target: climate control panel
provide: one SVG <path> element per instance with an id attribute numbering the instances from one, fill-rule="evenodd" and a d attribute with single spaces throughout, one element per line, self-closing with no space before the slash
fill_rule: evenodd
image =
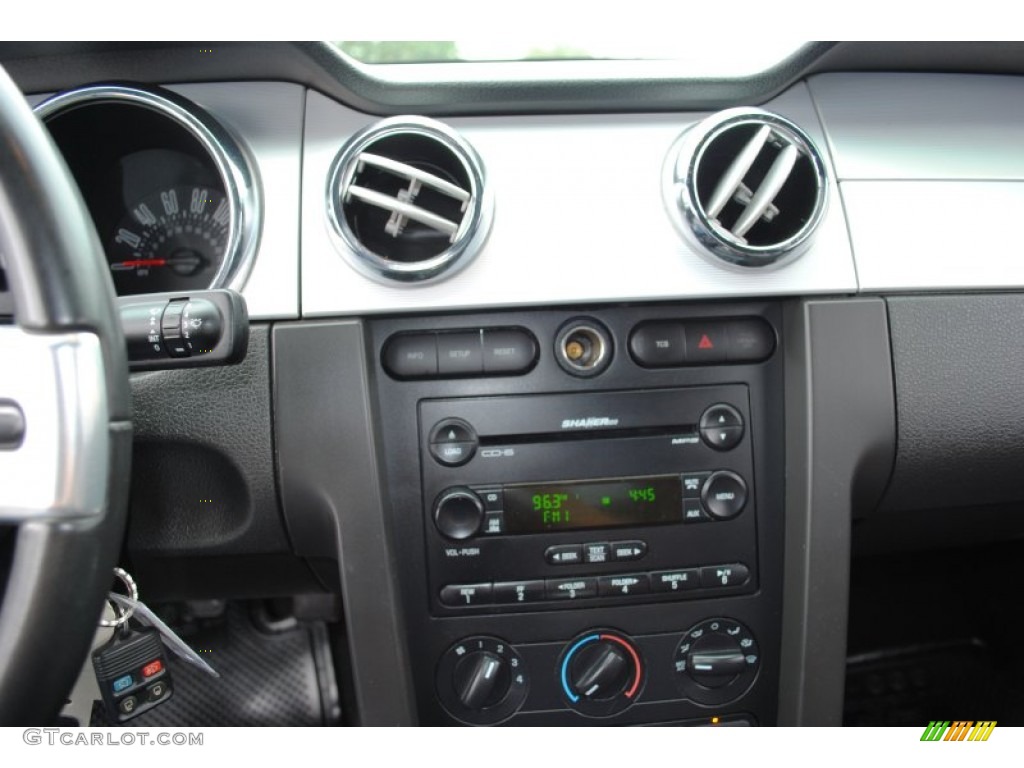
<path id="1" fill-rule="evenodd" d="M 683 633 L 631 636 L 616 629 L 596 628 L 583 632 L 563 643 L 542 643 L 515 645 L 495 636 L 470 636 L 454 644 L 442 656 L 437 665 L 437 696 L 448 713 L 461 722 L 477 725 L 497 724 L 519 715 L 563 709 L 594 719 L 608 718 L 643 704 L 680 700 L 706 706 L 726 707 L 749 691 L 760 669 L 760 657 L 754 635 L 740 622 L 727 618 L 710 618 L 693 625 Z"/>

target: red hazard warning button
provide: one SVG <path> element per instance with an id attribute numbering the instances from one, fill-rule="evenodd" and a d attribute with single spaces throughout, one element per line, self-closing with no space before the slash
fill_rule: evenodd
<path id="1" fill-rule="evenodd" d="M 688 321 L 686 325 L 685 335 L 686 339 L 686 353 L 687 363 L 692 364 L 723 362 L 727 360 L 727 346 L 726 329 L 723 323 L 713 321 Z"/>

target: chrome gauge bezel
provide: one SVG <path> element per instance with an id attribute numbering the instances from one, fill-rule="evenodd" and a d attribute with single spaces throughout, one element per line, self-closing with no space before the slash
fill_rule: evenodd
<path id="1" fill-rule="evenodd" d="M 326 188 L 326 209 L 329 233 L 336 248 L 349 265 L 364 276 L 386 284 L 422 285 L 449 277 L 469 264 L 482 248 L 489 234 L 493 217 L 494 199 L 488 186 L 483 163 L 476 151 L 464 138 L 446 124 L 426 117 L 405 115 L 385 118 L 352 135 L 339 150 L 329 169 Z M 367 248 L 354 233 L 345 216 L 343 195 L 356 173 L 360 154 L 377 141 L 398 134 L 417 134 L 439 142 L 455 155 L 466 171 L 470 184 L 470 209 L 463 218 L 452 244 L 442 252 L 429 259 L 417 262 L 399 262 L 387 259 Z"/>
<path id="2" fill-rule="evenodd" d="M 152 111 L 181 127 L 199 143 L 213 164 L 221 181 L 229 207 L 228 235 L 223 258 L 207 288 L 229 288 L 241 292 L 249 277 L 259 245 L 263 218 L 262 186 L 256 165 L 246 147 L 230 130 L 201 107 L 185 97 L 163 88 L 130 84 L 102 84 L 82 87 L 60 93 L 38 104 L 33 111 L 45 123 L 59 116 L 83 107 L 110 104 L 128 105 Z"/>

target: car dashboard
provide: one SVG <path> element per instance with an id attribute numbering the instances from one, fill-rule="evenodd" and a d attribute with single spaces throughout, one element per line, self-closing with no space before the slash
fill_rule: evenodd
<path id="1" fill-rule="evenodd" d="M 327 596 L 337 601 L 338 680 L 352 725 L 809 725 L 842 723 L 852 633 L 853 558 L 1010 542 L 1024 533 L 1018 465 L 1024 451 L 1019 339 L 1024 267 L 1007 235 L 1023 197 L 1021 53 L 956 48 L 963 72 L 948 72 L 938 45 L 905 60 L 897 46 L 822 45 L 781 68 L 773 84 L 638 86 L 632 95 L 605 83 L 573 102 L 573 82 L 538 85 L 532 102 L 527 82 L 460 95 L 441 85 L 394 85 L 320 46 L 225 46 L 224 62 L 204 71 L 184 45 L 171 49 L 162 68 L 142 48 L 28 48 L 9 43 L 0 56 L 61 149 L 94 217 L 120 297 L 229 288 L 244 297 L 250 321 L 247 355 L 238 365 L 133 373 L 135 447 L 125 560 L 152 602 Z"/>

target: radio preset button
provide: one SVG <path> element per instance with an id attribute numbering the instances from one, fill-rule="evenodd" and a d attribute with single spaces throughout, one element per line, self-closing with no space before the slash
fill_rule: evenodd
<path id="1" fill-rule="evenodd" d="M 490 602 L 492 593 L 492 584 L 488 583 L 467 585 L 447 585 L 441 588 L 440 599 L 443 604 L 452 607 L 462 607 L 486 604 Z"/>
<path id="2" fill-rule="evenodd" d="M 700 585 L 700 574 L 697 568 L 653 572 L 649 575 L 653 592 L 670 592 L 697 589 Z"/>
<path id="3" fill-rule="evenodd" d="M 492 598 L 494 603 L 506 604 L 529 603 L 545 600 L 545 582 L 541 580 L 522 580 L 524 581 L 501 582 L 493 584 Z"/>
<path id="4" fill-rule="evenodd" d="M 620 596 L 629 596 L 648 593 L 650 589 L 649 580 L 647 574 L 628 574 L 624 575 L 604 576 L 598 578 L 598 587 L 599 595 L 603 597 Z"/>
<path id="5" fill-rule="evenodd" d="M 612 558 L 610 545 L 606 542 L 598 543 L 587 543 L 583 545 L 583 550 L 584 562 L 592 564 L 609 562 Z"/>
<path id="6" fill-rule="evenodd" d="M 644 541 L 638 540 L 631 540 L 629 541 L 612 542 L 611 547 L 613 559 L 617 561 L 628 561 L 640 559 L 647 553 L 647 545 Z"/>
<path id="7" fill-rule="evenodd" d="M 548 599 L 572 600 L 595 597 L 597 593 L 597 583 L 595 578 L 589 577 L 587 578 L 574 578 L 552 579 L 546 580 L 546 595 Z"/>
<path id="8" fill-rule="evenodd" d="M 728 587 L 739 586 L 747 582 L 749 575 L 749 569 L 744 564 L 728 564 L 726 565 L 709 566 L 700 568 L 700 579 L 702 587 Z"/>
<path id="9" fill-rule="evenodd" d="M 705 510 L 713 517 L 722 520 L 730 519 L 741 513 L 747 500 L 747 486 L 741 477 L 735 473 L 728 471 L 720 471 L 712 474 L 703 487 L 701 495 L 701 501 Z"/>
<path id="10" fill-rule="evenodd" d="M 545 558 L 548 563 L 554 565 L 577 565 L 583 562 L 582 546 L 578 545 L 558 545 L 548 547 L 545 551 Z"/>

